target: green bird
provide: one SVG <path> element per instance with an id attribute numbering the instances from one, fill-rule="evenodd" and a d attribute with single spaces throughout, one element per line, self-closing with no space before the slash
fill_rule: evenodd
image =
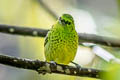
<path id="1" fill-rule="evenodd" d="M 56 22 L 52 27 L 52 29 L 48 32 L 46 37 L 45 40 L 44 47 L 45 47 L 44 49 L 45 53 L 46 61 L 51 62 L 49 61 L 53 61 L 60 64 L 64 64 L 66 65 L 73 61 L 74 57 L 75 57 L 78 45 L 78 35 L 75 29 L 74 21 L 72 16 L 69 14 L 63 14 Z"/>

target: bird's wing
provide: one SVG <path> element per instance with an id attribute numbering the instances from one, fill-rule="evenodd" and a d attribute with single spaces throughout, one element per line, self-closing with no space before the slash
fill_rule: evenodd
<path id="1" fill-rule="evenodd" d="M 49 31 L 48 32 L 45 38 L 44 47 L 48 42 L 48 36 L 51 32 L 51 30 Z M 52 29 L 53 27 L 55 25 L 52 25 Z"/>
<path id="2" fill-rule="evenodd" d="M 47 36 L 45 38 L 44 46 L 47 44 L 48 40 L 48 33 Z"/>

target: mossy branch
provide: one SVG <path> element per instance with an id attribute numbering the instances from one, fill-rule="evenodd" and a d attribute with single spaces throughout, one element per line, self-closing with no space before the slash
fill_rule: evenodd
<path id="1" fill-rule="evenodd" d="M 68 75 L 75 76 L 84 77 L 99 78 L 100 78 L 100 73 L 105 72 L 105 71 L 95 69 L 87 68 L 82 68 L 82 67 L 79 69 L 73 66 L 71 66 L 59 64 L 56 63 L 56 65 L 54 65 L 51 63 L 43 61 L 35 60 L 26 59 L 14 57 L 3 55 L 0 54 L 0 64 L 2 64 L 18 68 L 26 69 L 31 70 L 38 71 L 36 72 L 44 74 L 47 73 L 54 73 Z"/>
<path id="2" fill-rule="evenodd" d="M 31 28 L 16 26 L 8 25 L 0 24 L 0 32 L 3 33 L 12 34 L 24 36 L 40 37 L 45 37 L 48 31 L 48 30 L 36 28 Z M 110 37 L 101 36 L 93 34 L 82 33 L 78 33 L 79 37 L 79 44 L 86 42 L 88 43 L 92 43 L 99 44 L 112 47 L 120 47 L 120 39 L 118 39 Z"/>

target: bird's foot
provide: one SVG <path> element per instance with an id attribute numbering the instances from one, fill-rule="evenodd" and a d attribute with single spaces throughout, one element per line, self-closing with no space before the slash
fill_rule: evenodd
<path id="1" fill-rule="evenodd" d="M 82 68 L 81 67 L 80 65 L 76 63 L 71 61 L 71 63 L 75 65 L 77 67 L 78 71 Z"/>
<path id="2" fill-rule="evenodd" d="M 56 66 L 58 64 L 54 61 L 50 61 L 50 63 L 51 65 Z"/>
<path id="3" fill-rule="evenodd" d="M 45 66 L 41 67 L 36 70 L 38 73 L 39 74 L 45 75 L 47 72 L 46 70 L 45 72 Z M 35 60 L 38 61 L 40 60 Z"/>
<path id="4" fill-rule="evenodd" d="M 49 70 L 50 75 L 51 73 L 55 68 L 56 70 L 57 63 L 54 61 L 50 61 L 50 66 L 49 67 L 50 69 Z"/>
<path id="5" fill-rule="evenodd" d="M 38 73 L 41 74 L 45 75 L 46 73 L 50 73 L 51 75 L 52 70 L 56 68 L 57 65 L 56 62 L 52 61 L 48 62 L 46 60 L 46 65 L 42 67 L 37 70 Z"/>

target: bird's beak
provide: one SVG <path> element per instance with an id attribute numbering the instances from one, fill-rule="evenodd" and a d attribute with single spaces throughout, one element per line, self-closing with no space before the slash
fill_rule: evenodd
<path id="1" fill-rule="evenodd" d="M 59 23 L 62 24 L 61 20 L 61 16 L 59 19 Z"/>

